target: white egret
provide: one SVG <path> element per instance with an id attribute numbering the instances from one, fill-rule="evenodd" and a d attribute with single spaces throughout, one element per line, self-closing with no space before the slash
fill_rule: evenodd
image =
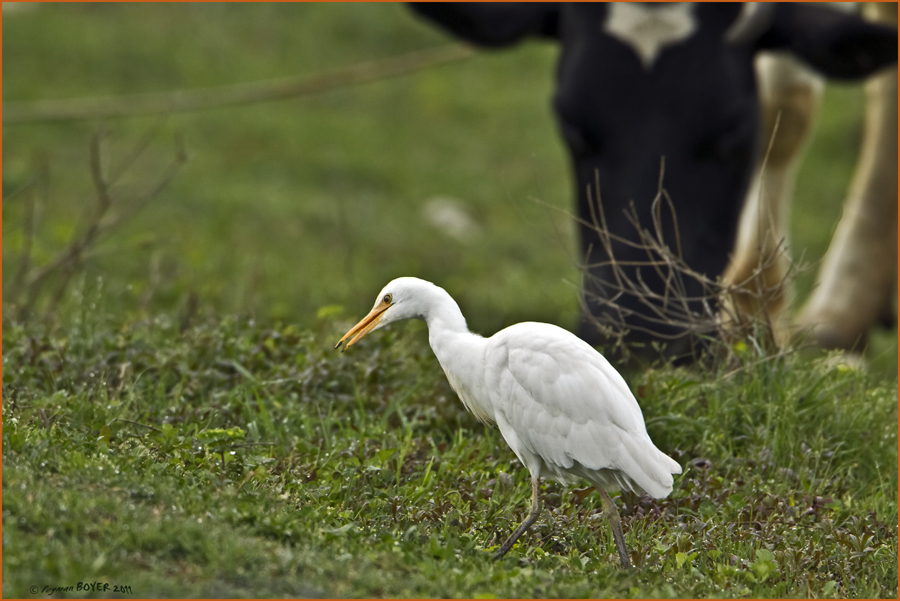
<path id="1" fill-rule="evenodd" d="M 599 490 L 623 567 L 631 567 L 618 513 L 606 490 L 625 489 L 662 499 L 672 491 L 673 475 L 682 472 L 679 464 L 656 448 L 647 433 L 639 405 L 622 377 L 597 350 L 567 331 L 551 324 L 527 322 L 513 325 L 486 339 L 469 331 L 456 301 L 443 289 L 422 279 L 404 277 L 393 280 L 382 290 L 372 311 L 338 341 L 336 348 L 349 339 L 344 350 L 369 333 L 398 320 L 417 318 L 426 321 L 432 348 L 451 385 L 465 405 L 482 423 L 498 425 L 502 436 L 531 475 L 532 505 L 527 518 L 500 547 L 494 558 L 501 558 L 538 518 L 541 510 L 539 477 L 551 477 L 561 481 L 588 480 Z"/>

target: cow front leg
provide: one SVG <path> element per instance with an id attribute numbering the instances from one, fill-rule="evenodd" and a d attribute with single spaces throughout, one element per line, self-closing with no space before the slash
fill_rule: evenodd
<path id="1" fill-rule="evenodd" d="M 754 323 L 761 320 L 771 325 L 776 342 L 783 338 L 783 316 L 790 298 L 790 290 L 785 280 L 789 265 L 788 246 L 789 218 L 797 171 L 821 102 L 824 84 L 820 78 L 788 55 L 781 53 L 764 53 L 757 58 L 756 64 L 762 113 L 762 133 L 759 159 L 741 215 L 734 252 L 722 280 L 732 292 L 725 305 L 723 318 L 730 327 L 732 319 L 751 328 Z"/>
<path id="2" fill-rule="evenodd" d="M 895 323 L 893 293 L 897 269 L 897 160 L 897 122 L 898 83 L 896 66 L 891 66 L 885 73 L 873 77 L 866 84 L 867 99 L 862 147 L 843 213 L 818 273 L 816 286 L 797 319 L 801 334 L 808 331 L 813 343 L 825 348 L 858 349 L 866 343 L 869 330 L 877 323 Z M 873 3 L 864 6 L 864 13 L 874 21 L 897 24 L 897 3 Z"/>

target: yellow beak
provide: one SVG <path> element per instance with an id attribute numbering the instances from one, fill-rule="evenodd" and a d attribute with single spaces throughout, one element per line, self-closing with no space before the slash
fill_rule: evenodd
<path id="1" fill-rule="evenodd" d="M 375 328 L 381 320 L 384 312 L 391 306 L 391 303 L 386 303 L 382 301 L 378 304 L 358 323 L 343 336 L 335 346 L 335 349 L 339 348 L 345 340 L 350 339 L 341 351 L 342 352 L 354 344 Z"/>

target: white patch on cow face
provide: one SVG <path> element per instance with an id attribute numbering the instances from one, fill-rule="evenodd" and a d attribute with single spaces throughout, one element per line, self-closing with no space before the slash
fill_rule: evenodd
<path id="1" fill-rule="evenodd" d="M 651 70 L 656 59 L 664 47 L 678 43 L 690 37 L 697 30 L 697 23 L 693 13 L 694 9 L 693 5 L 688 3 L 663 3 L 650 6 L 628 2 L 609 3 L 608 17 L 602 27 L 604 32 L 629 46 L 638 56 L 645 70 Z"/>

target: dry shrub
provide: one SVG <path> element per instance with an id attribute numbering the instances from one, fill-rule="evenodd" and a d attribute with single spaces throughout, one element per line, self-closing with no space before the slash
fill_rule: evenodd
<path id="1" fill-rule="evenodd" d="M 636 235 L 628 238 L 610 232 L 599 193 L 599 181 L 587 190 L 592 222 L 585 224 L 596 232 L 607 256 L 607 261 L 596 263 L 582 262 L 585 290 L 581 299 L 583 316 L 610 342 L 607 350 L 619 355 L 627 362 L 641 362 L 654 355 L 682 360 L 734 364 L 748 346 L 756 357 L 776 354 L 784 350 L 785 338 L 782 325 L 775 322 L 766 309 L 774 299 L 783 298 L 800 268 L 796 263 L 791 263 L 784 276 L 772 284 L 764 276 L 785 252 L 783 239 L 776 246 L 774 252 L 760 253 L 760 259 L 749 277 L 742 281 L 729 284 L 696 271 L 684 261 L 678 229 L 678 217 L 673 203 L 662 183 L 664 169 L 661 169 L 657 194 L 652 202 L 652 222 L 648 227 L 640 222 L 633 201 L 624 212 Z M 645 260 L 624 262 L 617 260 L 613 248 L 614 243 L 638 249 L 646 256 Z M 642 332 L 657 340 L 648 354 L 647 344 L 629 342 L 630 332 Z M 602 266 L 610 268 L 614 275 L 613 281 L 599 281 L 590 269 Z M 676 232 L 674 240 L 665 240 L 663 225 L 664 214 L 671 218 Z M 653 289 L 642 274 L 654 274 L 662 283 L 662 289 Z M 605 311 L 591 314 L 588 304 L 602 307 Z M 702 290 L 700 294 L 688 294 L 690 288 Z M 636 319 L 648 325 L 634 325 Z M 600 290 L 602 294 L 592 293 L 589 289 Z"/>
<path id="2" fill-rule="evenodd" d="M 89 147 L 90 169 L 94 194 L 94 204 L 87 208 L 82 227 L 76 229 L 61 251 L 48 260 L 36 264 L 33 251 L 39 228 L 40 205 L 47 203 L 47 168 L 43 169 L 10 197 L 21 198 L 24 203 L 24 238 L 15 273 L 3 292 L 4 307 L 8 315 L 16 319 L 26 319 L 32 316 L 40 304 L 43 317 L 53 316 L 72 279 L 83 267 L 85 261 L 97 253 L 98 245 L 121 229 L 124 225 L 161 194 L 187 160 L 183 139 L 178 135 L 174 156 L 159 176 L 136 193 L 128 194 L 116 192 L 116 186 L 144 153 L 163 125 L 159 122 L 148 130 L 140 140 L 113 165 L 108 166 L 103 159 L 108 137 L 107 131 L 101 128 L 92 136 Z"/>

